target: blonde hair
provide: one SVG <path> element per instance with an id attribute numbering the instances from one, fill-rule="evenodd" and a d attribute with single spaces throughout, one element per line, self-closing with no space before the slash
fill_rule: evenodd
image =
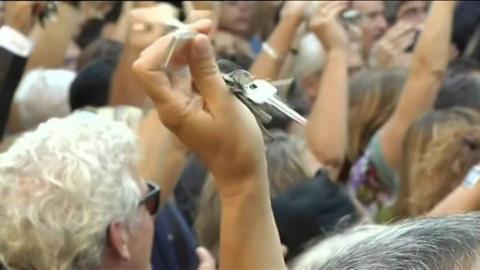
<path id="1" fill-rule="evenodd" d="M 460 183 L 473 165 L 480 161 L 480 114 L 473 110 L 465 108 L 454 108 L 442 111 L 435 111 L 428 113 L 416 122 L 408 131 L 404 143 L 404 152 L 401 170 L 401 189 L 397 205 L 397 209 L 399 217 L 422 215 L 429 211 Z"/>
<path id="2" fill-rule="evenodd" d="M 349 161 L 353 163 L 362 155 L 372 137 L 376 132 L 388 119 L 392 114 L 398 102 L 407 74 L 405 69 L 393 69 L 389 70 L 366 70 L 358 72 L 353 78 L 350 83 L 349 100 L 349 143 L 347 155 Z"/>
<path id="3" fill-rule="evenodd" d="M 136 162 L 136 140 L 134 134 L 125 124 L 104 120 L 90 113 L 80 112 L 63 119 L 52 119 L 41 125 L 35 131 L 26 133 L 13 144 L 8 151 L 0 155 L 0 259 L 7 269 L 33 269 L 37 270 L 66 269 L 95 269 L 100 267 L 105 249 L 107 228 L 112 221 L 117 220 L 131 225 L 137 220 L 140 191 L 134 170 Z"/>

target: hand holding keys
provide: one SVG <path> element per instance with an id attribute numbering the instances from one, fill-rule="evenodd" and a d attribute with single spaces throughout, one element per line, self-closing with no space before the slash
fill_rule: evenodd
<path id="1" fill-rule="evenodd" d="M 254 115 L 258 121 L 264 132 L 268 137 L 268 133 L 266 130 L 261 124 L 265 123 L 271 120 L 271 116 L 270 116 L 258 107 L 262 105 L 268 105 L 273 107 L 301 125 L 306 125 L 307 121 L 305 118 L 292 109 L 277 96 L 277 88 L 269 82 L 264 80 L 254 80 L 252 75 L 246 70 L 239 69 L 227 74 L 223 74 L 223 77 L 230 89 L 249 109 Z M 182 23 L 177 20 L 169 20 L 166 24 L 172 27 L 177 28 L 174 33 L 174 37 L 168 47 L 167 56 L 164 63 L 164 68 L 168 69 L 169 67 L 171 57 L 175 51 L 182 43 L 192 39 L 195 37 L 196 33 Z"/>

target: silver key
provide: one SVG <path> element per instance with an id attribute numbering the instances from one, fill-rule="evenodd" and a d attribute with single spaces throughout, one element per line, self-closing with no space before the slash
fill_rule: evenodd
<path id="1" fill-rule="evenodd" d="M 246 96 L 251 100 L 257 104 L 267 104 L 272 106 L 292 119 L 302 125 L 307 125 L 307 120 L 303 116 L 299 114 L 282 101 L 280 99 L 277 95 L 277 89 L 273 85 L 268 82 L 264 80 L 255 80 L 249 84 L 245 86 Z"/>

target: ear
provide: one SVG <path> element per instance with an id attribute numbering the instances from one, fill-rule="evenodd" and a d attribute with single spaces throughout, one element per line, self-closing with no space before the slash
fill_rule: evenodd
<path id="1" fill-rule="evenodd" d="M 128 235 L 127 228 L 122 223 L 118 222 L 114 222 L 109 225 L 108 236 L 107 236 L 112 249 L 112 252 L 123 259 L 128 260 L 130 259 L 130 254 L 128 248 Z"/>

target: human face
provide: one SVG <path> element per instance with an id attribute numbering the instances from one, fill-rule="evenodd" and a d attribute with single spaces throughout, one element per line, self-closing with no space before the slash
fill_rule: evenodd
<path id="1" fill-rule="evenodd" d="M 251 1 L 221 1 L 221 9 L 219 21 L 219 28 L 230 32 L 234 34 L 246 37 L 250 34 L 250 27 L 251 21 L 253 14 L 255 2 Z"/>
<path id="2" fill-rule="evenodd" d="M 153 205 L 156 203 L 159 208 L 159 199 L 154 198 L 157 195 L 152 195 L 154 191 L 151 186 L 142 181 L 141 180 L 142 199 L 140 202 L 139 209 L 140 213 L 138 222 L 134 223 L 129 231 L 129 236 L 128 247 L 130 255 L 132 269 L 146 270 L 151 269 L 150 259 L 153 242 L 154 226 L 154 216 L 152 216 L 154 209 Z"/>
<path id="3" fill-rule="evenodd" d="M 370 50 L 374 42 L 381 38 L 387 29 L 388 26 L 384 14 L 384 5 L 383 1 L 353 1 L 353 5 L 352 7 L 362 13 L 364 18 L 361 24 L 363 39 L 363 47 L 366 53 L 370 52 Z"/>
<path id="4" fill-rule="evenodd" d="M 405 1 L 399 8 L 396 15 L 397 21 L 402 21 L 407 22 L 416 26 L 417 26 L 423 23 L 426 17 L 428 5 L 426 1 Z"/>

